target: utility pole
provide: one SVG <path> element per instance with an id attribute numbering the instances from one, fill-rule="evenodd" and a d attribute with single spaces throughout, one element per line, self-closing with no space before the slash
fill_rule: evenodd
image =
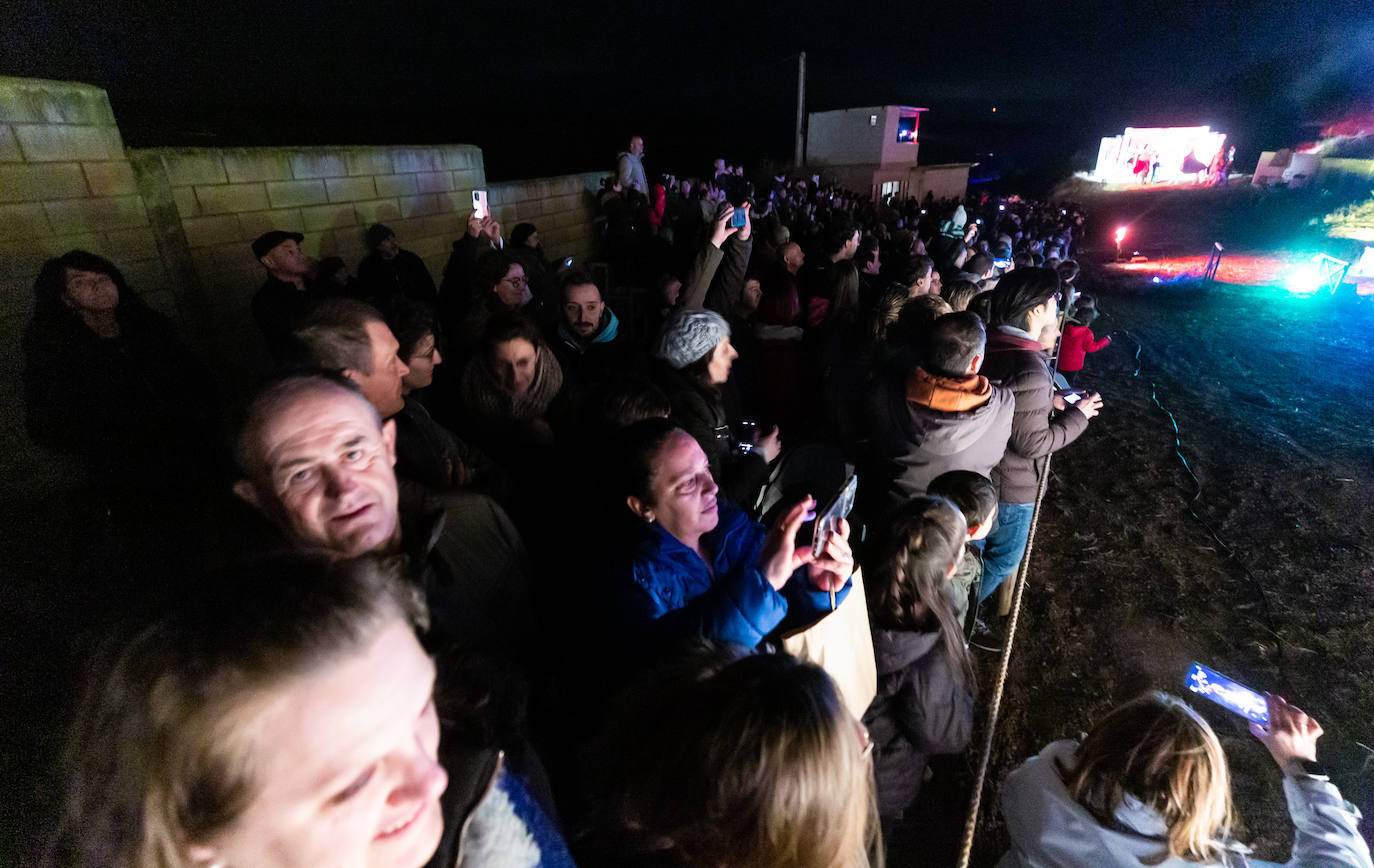
<path id="1" fill-rule="evenodd" d="M 806 54 L 803 50 L 799 55 L 797 90 L 797 103 L 795 133 L 794 164 L 796 169 L 800 170 L 804 163 L 804 139 L 803 134 L 805 119 L 805 92 Z"/>

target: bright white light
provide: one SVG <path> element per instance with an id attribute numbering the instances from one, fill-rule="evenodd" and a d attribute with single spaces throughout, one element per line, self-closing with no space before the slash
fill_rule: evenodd
<path id="1" fill-rule="evenodd" d="M 1127 227 L 1121 227 L 1116 230 L 1115 236 L 1116 243 L 1120 244 L 1124 239 L 1127 233 Z"/>
<path id="2" fill-rule="evenodd" d="M 999 204 L 998 209 L 999 207 L 999 211 L 1005 211 L 1005 205 L 1003 204 Z"/>
<path id="3" fill-rule="evenodd" d="M 1162 282 L 1161 277 L 1157 275 L 1152 278 L 1152 282 L 1157 284 Z"/>

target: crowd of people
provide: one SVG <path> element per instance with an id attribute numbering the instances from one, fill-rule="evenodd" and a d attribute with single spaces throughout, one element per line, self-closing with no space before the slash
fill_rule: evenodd
<path id="1" fill-rule="evenodd" d="M 998 197 L 881 199 L 790 174 L 750 179 L 721 159 L 697 177 L 645 173 L 645 141 L 632 137 L 599 197 L 604 252 L 595 271 L 550 259 L 529 222 L 506 231 L 492 216 L 473 212 L 438 282 L 389 227 L 371 226 L 355 277 L 342 261 L 313 262 L 298 232 L 269 231 L 251 245 L 267 276 L 250 310 L 276 367 L 241 409 L 222 412 L 203 363 L 102 257 L 74 250 L 43 267 L 25 347 L 26 424 L 35 442 L 74 455 L 88 471 L 88 494 L 135 529 L 155 501 L 170 518 L 210 498 L 242 508 L 203 548 L 217 556 L 133 634 L 91 686 L 71 732 L 63 818 L 50 850 L 52 864 L 90 866 L 858 866 L 918 862 L 920 854 L 883 844 L 907 840 L 937 756 L 968 752 L 979 691 L 972 654 L 1001 642 L 994 608 L 981 606 L 1021 562 L 1045 461 L 1084 433 L 1104 406 L 1084 359 L 1110 341 L 1093 335 L 1094 302 L 1076 287 L 1084 216 L 1076 206 Z M 1226 759 L 1208 723 L 1179 699 L 1154 693 L 1112 711 L 1080 742 L 1053 742 L 1000 787 L 1011 843 L 1004 865 L 1237 864 Z M 1297 833 L 1292 864 L 1371 865 L 1354 813 L 1315 764 L 1319 724 L 1277 696 L 1269 698 L 1270 726 L 1253 728 L 1280 766 Z M 789 645 L 858 611 L 866 692 L 824 658 Z M 854 510 L 816 534 L 810 527 L 852 473 L 859 479 Z"/>

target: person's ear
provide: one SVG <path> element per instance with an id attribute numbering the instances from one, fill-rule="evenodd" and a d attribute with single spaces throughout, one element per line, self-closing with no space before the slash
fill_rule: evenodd
<path id="1" fill-rule="evenodd" d="M 653 509 L 641 500 L 633 495 L 629 495 L 626 499 L 627 505 L 632 512 L 644 520 L 652 523 L 654 519 Z"/>
<path id="2" fill-rule="evenodd" d="M 976 374 L 981 370 L 981 366 L 983 362 L 983 354 L 975 355 L 970 363 L 967 373 L 971 375 Z"/>
<path id="3" fill-rule="evenodd" d="M 263 505 L 256 488 L 250 480 L 243 479 L 235 482 L 232 487 L 234 494 L 251 506 L 262 511 Z"/>
<path id="4" fill-rule="evenodd" d="M 381 434 L 388 465 L 394 467 L 396 460 L 395 440 L 396 438 L 396 425 L 394 419 L 388 419 L 381 425 Z"/>

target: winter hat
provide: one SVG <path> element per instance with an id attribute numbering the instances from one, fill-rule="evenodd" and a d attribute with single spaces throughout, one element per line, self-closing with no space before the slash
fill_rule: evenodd
<path id="1" fill-rule="evenodd" d="M 967 215 L 963 206 L 959 204 L 956 208 L 951 218 L 941 225 L 941 234 L 950 237 L 958 237 L 962 235 L 967 219 Z"/>
<path id="2" fill-rule="evenodd" d="M 730 336 L 730 328 L 726 320 L 717 312 L 706 310 L 684 310 L 675 312 L 666 322 L 655 352 L 656 357 L 666 362 L 673 368 L 679 370 L 709 353 L 719 343 Z"/>

